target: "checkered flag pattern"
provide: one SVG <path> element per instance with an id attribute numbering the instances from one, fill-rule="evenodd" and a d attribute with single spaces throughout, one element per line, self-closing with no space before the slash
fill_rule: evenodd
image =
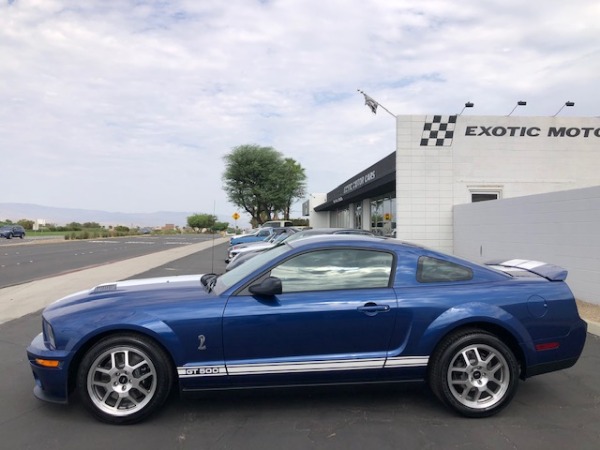
<path id="1" fill-rule="evenodd" d="M 457 115 L 446 116 L 440 115 L 436 115 L 434 116 L 427 116 L 423 130 L 420 146 L 451 146 L 454 134 Z"/>

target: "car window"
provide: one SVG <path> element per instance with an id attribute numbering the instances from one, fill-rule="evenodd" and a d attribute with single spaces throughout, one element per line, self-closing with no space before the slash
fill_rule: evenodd
<path id="1" fill-rule="evenodd" d="M 260 253 L 256 256 L 231 270 L 218 277 L 214 291 L 219 295 L 224 291 L 241 281 L 250 274 L 255 271 L 270 260 L 289 250 L 289 247 L 283 244 L 279 247 L 276 247 L 267 252 Z"/>
<path id="2" fill-rule="evenodd" d="M 388 287 L 393 263 L 393 255 L 389 253 L 371 250 L 351 249 L 327 249 L 300 254 L 272 269 L 271 276 L 279 278 L 282 282 L 283 293 L 321 290 L 376 288 Z"/>
<path id="3" fill-rule="evenodd" d="M 424 283 L 447 282 L 467 281 L 473 279 L 473 273 L 472 269 L 460 265 L 452 262 L 425 256 L 421 256 L 418 261 L 417 274 L 417 281 Z"/>

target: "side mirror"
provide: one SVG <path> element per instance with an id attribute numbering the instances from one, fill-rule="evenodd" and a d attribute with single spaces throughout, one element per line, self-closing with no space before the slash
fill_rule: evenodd
<path id="1" fill-rule="evenodd" d="M 254 295 L 265 296 L 273 296 L 277 295 L 282 294 L 282 288 L 281 279 L 274 277 L 268 277 L 258 284 L 253 285 L 249 287 L 249 291 Z"/>

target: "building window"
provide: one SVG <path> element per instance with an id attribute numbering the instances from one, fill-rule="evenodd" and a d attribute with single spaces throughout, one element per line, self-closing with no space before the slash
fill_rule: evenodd
<path id="1" fill-rule="evenodd" d="M 359 202 L 355 204 L 354 211 L 354 228 L 357 229 L 362 229 L 362 216 L 363 212 L 362 207 L 362 202 Z"/>
<path id="2" fill-rule="evenodd" d="M 493 200 L 502 199 L 502 185 L 479 185 L 477 186 L 467 186 L 471 197 L 471 203 Z"/>
<path id="3" fill-rule="evenodd" d="M 395 236 L 396 222 L 395 218 L 396 208 L 396 197 L 388 194 L 381 197 L 371 200 L 371 230 L 375 235 L 390 236 Z"/>
<path id="4" fill-rule="evenodd" d="M 336 227 L 343 228 L 350 228 L 350 217 L 349 210 L 347 207 L 346 209 L 338 210 L 332 212 L 331 219 L 331 227 L 336 228 Z"/>
<path id="5" fill-rule="evenodd" d="M 471 193 L 471 200 L 474 204 L 474 202 L 479 202 L 492 200 L 496 200 L 500 197 L 499 196 L 497 192 L 492 192 L 494 193 Z"/>

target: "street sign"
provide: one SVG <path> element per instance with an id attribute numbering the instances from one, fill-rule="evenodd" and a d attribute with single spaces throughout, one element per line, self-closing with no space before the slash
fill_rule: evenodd
<path id="1" fill-rule="evenodd" d="M 240 215 L 236 212 L 234 213 L 233 213 L 232 217 L 234 220 L 238 220 L 240 217 Z"/>

